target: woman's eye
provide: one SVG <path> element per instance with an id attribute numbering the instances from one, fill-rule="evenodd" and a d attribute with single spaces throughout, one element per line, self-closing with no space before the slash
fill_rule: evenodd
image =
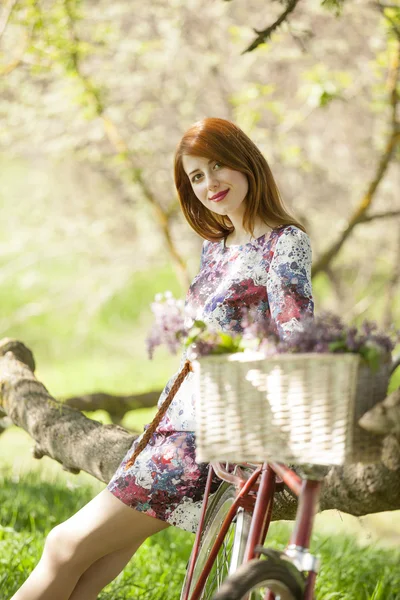
<path id="1" fill-rule="evenodd" d="M 198 173 L 194 176 L 193 177 L 191 181 L 193 182 L 193 183 L 197 181 L 196 177 L 201 176 L 201 173 Z M 218 162 L 215 162 L 214 167 L 218 166 L 219 167 L 223 167 L 222 163 Z"/>

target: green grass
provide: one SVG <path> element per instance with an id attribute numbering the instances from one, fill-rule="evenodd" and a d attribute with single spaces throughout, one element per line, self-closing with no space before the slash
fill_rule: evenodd
<path id="1" fill-rule="evenodd" d="M 28 451 L 32 444 L 30 436 L 14 426 L 0 436 L 0 576 L 0 598 L 6 600 L 22 585 L 39 560 L 47 534 L 51 528 L 69 518 L 103 489 L 105 485 L 83 471 L 78 475 L 64 472 L 59 464 L 47 457 L 40 460 L 33 459 Z M 373 522 L 373 514 L 360 520 L 331 510 L 317 516 L 312 551 L 321 555 L 322 567 L 317 582 L 317 599 L 376 600 L 398 600 L 400 596 L 399 542 L 400 538 L 399 512 L 377 515 L 378 523 Z M 136 599 L 177 600 L 194 537 L 191 533 L 171 528 L 147 540 L 121 574 L 99 594 L 99 600 L 131 600 Z M 283 550 L 293 524 L 282 522 L 272 524 L 268 545 Z M 397 531 L 397 539 L 390 540 L 394 548 L 383 548 L 385 526 Z M 136 419 L 133 412 L 130 417 L 132 427 L 139 427 L 145 418 L 143 414 Z M 370 535 L 366 537 L 359 534 L 366 530 Z M 386 522 L 379 525 L 379 518 Z M 358 541 L 362 536 L 363 544 Z"/>
<path id="2" fill-rule="evenodd" d="M 1 468 L 0 476 L 0 597 L 4 600 L 11 597 L 27 578 L 40 558 L 46 536 L 51 528 L 67 519 L 89 501 L 105 486 L 88 476 L 84 478 L 61 472 L 51 477 L 45 468 L 43 478 L 38 478 L 38 472 L 30 471 L 17 475 L 10 465 Z M 400 552 L 371 546 L 360 547 L 354 538 L 343 535 L 323 535 L 317 531 L 313 539 L 312 550 L 320 555 L 322 564 L 316 587 L 317 599 L 370 600 L 398 600 L 400 596 Z M 171 527 L 146 541 L 120 575 L 101 592 L 98 600 L 175 600 L 179 598 L 180 588 L 194 538 L 192 534 Z M 272 523 L 268 545 L 282 550 L 287 542 L 292 525 L 287 523 Z"/>
<path id="3" fill-rule="evenodd" d="M 326 536 L 317 531 L 314 533 L 310 551 L 321 558 L 321 566 L 316 585 L 316 596 L 318 600 L 400 600 L 400 571 L 399 567 L 400 555 L 399 549 L 394 550 L 384 549 L 374 544 L 367 546 L 360 546 L 354 537 L 344 534 Z M 272 547 L 283 550 L 287 542 L 288 535 L 292 528 L 292 524 L 282 523 L 272 523 L 270 533 L 273 537 L 268 544 Z"/>
<path id="4" fill-rule="evenodd" d="M 67 519 L 88 502 L 99 489 L 88 484 L 81 484 L 69 490 L 61 480 L 55 478 L 52 482 L 40 481 L 34 473 L 28 473 L 21 477 L 15 477 L 3 470 L 0 481 L 0 597 L 4 600 L 11 597 L 27 578 L 39 560 L 43 549 L 45 538 L 51 528 Z M 132 598 L 168 600 L 177 598 L 194 536 L 189 533 L 171 529 L 160 533 L 146 541 L 125 569 L 98 597 L 102 600 L 123 600 Z"/>

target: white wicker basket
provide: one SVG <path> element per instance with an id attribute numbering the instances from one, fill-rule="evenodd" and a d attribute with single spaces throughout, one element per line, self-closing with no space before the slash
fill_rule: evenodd
<path id="1" fill-rule="evenodd" d="M 350 353 L 336 354 L 282 354 L 267 359 L 259 354 L 236 353 L 236 354 L 203 357 L 194 362 L 195 382 L 197 390 L 196 411 L 196 458 L 197 462 L 225 461 L 235 463 L 272 461 L 299 464 L 339 465 L 356 462 L 377 462 L 380 458 L 382 437 L 368 433 L 359 427 L 358 420 L 366 411 L 385 398 L 389 379 L 390 357 L 376 373 L 372 372 L 359 355 Z"/>

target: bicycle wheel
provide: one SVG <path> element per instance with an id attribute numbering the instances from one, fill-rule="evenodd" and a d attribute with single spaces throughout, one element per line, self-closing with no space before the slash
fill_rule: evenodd
<path id="1" fill-rule="evenodd" d="M 240 566 L 236 572 L 227 578 L 213 597 L 212 600 L 240 600 L 245 596 L 250 598 L 250 600 L 263 600 L 267 591 L 270 590 L 275 596 L 275 600 L 300 600 L 304 597 L 305 585 L 305 580 L 303 576 L 293 564 L 281 558 L 278 552 L 269 550 L 268 553 L 270 560 L 258 559 L 253 559 L 247 563 Z"/>
<path id="2" fill-rule="evenodd" d="M 234 572 L 242 562 L 251 520 L 250 514 L 239 508 L 236 515 L 229 528 L 205 585 L 199 600 L 210 600 L 228 574 Z M 230 484 L 224 482 L 210 500 L 210 504 L 207 510 L 205 518 L 204 531 L 200 541 L 200 545 L 190 588 L 190 593 L 192 593 L 203 570 L 211 548 L 221 528 L 223 522 L 236 496 L 235 488 Z M 186 574 L 181 595 L 182 600 L 187 578 Z"/>

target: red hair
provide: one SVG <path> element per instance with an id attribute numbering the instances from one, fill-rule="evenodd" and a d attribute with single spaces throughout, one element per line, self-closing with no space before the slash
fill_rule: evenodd
<path id="1" fill-rule="evenodd" d="M 206 208 L 195 195 L 188 176 L 183 169 L 182 155 L 192 155 L 220 161 L 227 167 L 241 172 L 247 176 L 249 189 L 245 200 L 246 206 L 243 218 L 243 228 L 253 236 L 256 216 L 260 218 L 268 227 L 274 228 L 284 225 L 294 225 L 306 233 L 305 227 L 286 208 L 267 162 L 258 148 L 240 128 L 230 121 L 219 118 L 205 118 L 193 124 L 185 133 L 176 148 L 174 163 L 174 178 L 182 211 L 190 226 L 203 238 L 212 241 L 219 241 L 235 230 L 228 216 L 216 214 Z"/>

